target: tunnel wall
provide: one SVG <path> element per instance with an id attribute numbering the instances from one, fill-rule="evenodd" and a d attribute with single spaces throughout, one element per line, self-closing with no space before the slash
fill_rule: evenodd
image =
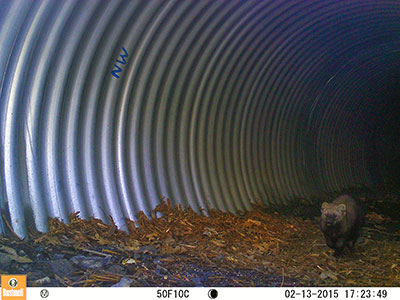
<path id="1" fill-rule="evenodd" d="M 206 213 L 210 207 L 233 212 L 249 209 L 251 202 L 262 201 L 266 204 L 282 204 L 293 198 L 311 196 L 348 187 L 369 184 L 382 180 L 383 161 L 379 160 L 381 125 L 389 112 L 383 110 L 381 100 L 399 83 L 400 51 L 400 6 L 398 1 L 249 1 L 195 0 L 73 1 L 2 1 L 0 5 L 0 96 L 0 128 L 1 132 L 0 183 L 2 218 L 0 229 L 4 234 L 7 219 L 18 236 L 25 237 L 28 225 L 46 232 L 48 217 L 56 217 L 67 223 L 69 213 L 79 211 L 83 218 L 93 216 L 107 221 L 109 214 L 120 228 L 125 228 L 124 218 L 135 219 L 139 211 L 150 212 L 162 197 Z"/>

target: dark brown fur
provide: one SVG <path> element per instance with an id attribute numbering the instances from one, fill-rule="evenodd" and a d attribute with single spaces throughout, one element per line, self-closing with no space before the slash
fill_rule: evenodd
<path id="1" fill-rule="evenodd" d="M 331 248 L 335 250 L 335 256 L 341 256 L 345 247 L 348 246 L 352 251 L 361 232 L 361 229 L 364 223 L 364 214 L 362 209 L 358 203 L 353 198 L 348 195 L 342 195 L 337 198 L 331 203 L 323 202 L 321 210 L 321 230 L 324 234 L 327 245 Z"/>

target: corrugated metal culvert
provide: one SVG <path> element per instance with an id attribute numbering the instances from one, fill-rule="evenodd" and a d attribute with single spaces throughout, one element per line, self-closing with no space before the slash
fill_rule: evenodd
<path id="1" fill-rule="evenodd" d="M 134 219 L 140 209 L 148 213 L 164 196 L 200 211 L 207 206 L 234 212 L 250 208 L 250 202 L 260 200 L 266 203 L 282 203 L 295 196 L 307 196 L 351 186 L 378 182 L 387 169 L 375 154 L 384 143 L 379 134 L 384 118 L 396 119 L 392 111 L 383 108 L 393 87 L 399 86 L 400 54 L 400 6 L 398 1 L 313 1 L 309 0 L 265 1 L 182 0 L 82 1 L 10 1 L 0 0 L 0 88 L 1 164 L 0 183 L 2 212 L 19 236 L 25 237 L 27 226 L 33 223 L 38 230 L 45 231 L 48 217 L 57 217 L 66 222 L 69 213 L 79 211 L 82 217 L 94 216 L 104 220 L 110 214 L 120 228 L 124 228 L 124 218 Z"/>

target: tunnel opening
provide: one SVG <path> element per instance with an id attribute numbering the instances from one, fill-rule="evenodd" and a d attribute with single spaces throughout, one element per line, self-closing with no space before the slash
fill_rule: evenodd
<path id="1" fill-rule="evenodd" d="M 370 150 L 370 158 L 368 162 L 370 170 L 373 175 L 375 184 L 389 184 L 398 190 L 400 182 L 400 154 L 399 150 L 400 142 L 400 78 L 398 73 L 397 76 L 388 75 L 389 83 L 383 91 L 378 95 L 379 101 L 373 108 L 374 111 L 371 117 L 367 145 Z"/>

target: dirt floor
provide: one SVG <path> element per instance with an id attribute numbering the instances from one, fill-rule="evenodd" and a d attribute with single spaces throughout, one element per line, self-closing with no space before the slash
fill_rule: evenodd
<path id="1" fill-rule="evenodd" d="M 50 232 L 46 234 L 31 232 L 31 240 L 26 242 L 13 238 L 0 238 L 0 274 L 28 274 L 28 286 L 400 286 L 400 226 L 399 222 L 400 204 L 400 193 L 381 187 L 347 190 L 346 192 L 363 201 L 367 214 L 367 222 L 354 252 L 346 251 L 343 257 L 337 259 L 326 245 L 319 227 L 320 206 L 323 201 L 332 199 L 338 194 L 329 194 L 317 199 L 294 199 L 285 207 L 267 208 L 259 204 L 253 206 L 253 210 L 235 215 L 212 210 L 211 217 L 199 215 L 189 208 L 173 207 L 168 199 L 162 202 L 154 209 L 151 220 L 141 213 L 138 219 L 139 228 L 129 221 L 129 232 L 119 231 L 114 224 L 108 225 L 97 219 L 83 220 L 76 214 L 70 216 L 70 222 L 67 226 L 56 219 L 49 220 Z"/>

